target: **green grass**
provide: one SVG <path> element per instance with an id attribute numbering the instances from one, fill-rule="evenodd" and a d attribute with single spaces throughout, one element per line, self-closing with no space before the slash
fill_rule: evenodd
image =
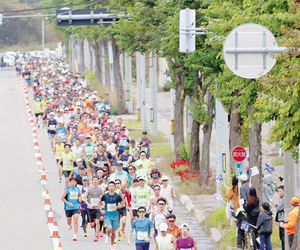
<path id="1" fill-rule="evenodd" d="M 225 228 L 230 228 L 230 221 L 228 220 L 227 219 L 225 211 L 226 210 L 225 206 L 218 209 L 209 215 L 205 222 L 205 224 L 208 228 L 212 228 L 213 227 L 218 229 L 221 230 Z"/>
<path id="2" fill-rule="evenodd" d="M 271 239 L 272 246 L 273 248 L 277 248 L 281 247 L 281 241 L 279 237 L 279 223 L 275 222 L 273 224 Z"/>
<path id="3" fill-rule="evenodd" d="M 229 228 L 231 229 L 226 229 L 226 230 L 221 240 L 220 241 L 221 244 L 219 249 L 221 250 L 225 250 L 232 249 L 234 245 L 235 246 L 237 245 L 236 228 Z"/>
<path id="4" fill-rule="evenodd" d="M 174 157 L 175 160 L 175 154 L 171 149 L 171 145 L 155 145 L 154 147 L 153 145 L 153 150 L 151 152 L 151 158 L 163 158 Z"/>
<path id="5" fill-rule="evenodd" d="M 158 136 L 153 136 L 150 134 L 150 130 L 146 130 L 148 131 L 148 137 L 151 139 L 152 143 L 167 143 L 168 141 L 168 139 L 164 137 L 164 134 L 162 132 L 158 131 Z M 142 130 L 132 130 L 131 129 L 130 134 L 131 139 L 140 140 L 138 139 L 142 137 Z M 128 124 L 126 123 L 125 123 L 126 125 Z"/>
<path id="6" fill-rule="evenodd" d="M 142 121 L 134 120 L 130 120 L 130 121 L 128 120 L 127 122 L 125 119 L 123 123 L 126 124 L 127 128 L 142 128 Z M 148 123 L 147 121 L 147 127 L 151 126 L 150 125 L 149 121 Z"/>
<path id="7" fill-rule="evenodd" d="M 271 162 L 273 166 L 283 165 L 284 163 L 283 157 L 279 157 L 281 158 L 276 158 L 271 161 Z"/>

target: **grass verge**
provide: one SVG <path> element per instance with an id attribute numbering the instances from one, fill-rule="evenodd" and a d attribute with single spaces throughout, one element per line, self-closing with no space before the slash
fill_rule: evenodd
<path id="1" fill-rule="evenodd" d="M 273 166 L 283 165 L 284 163 L 283 157 L 279 157 L 281 158 L 276 158 L 271 161 L 271 162 Z"/>
<path id="2" fill-rule="evenodd" d="M 124 120 L 124 124 L 126 124 L 127 128 L 142 128 L 142 121 L 134 120 L 129 120 L 131 121 L 127 120 L 128 121 Z M 149 121 L 148 123 L 147 121 L 147 127 L 151 126 L 150 125 Z"/>

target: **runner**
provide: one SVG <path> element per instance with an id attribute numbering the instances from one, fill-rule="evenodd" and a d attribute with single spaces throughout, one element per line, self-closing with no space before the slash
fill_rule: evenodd
<path id="1" fill-rule="evenodd" d="M 117 170 L 112 174 L 111 174 L 110 178 L 113 180 L 120 179 L 122 182 L 122 187 L 127 187 L 128 185 L 128 174 L 127 172 L 123 170 L 123 162 L 121 161 L 119 161 L 117 166 Z"/>
<path id="2" fill-rule="evenodd" d="M 188 236 L 189 228 L 187 224 L 185 223 L 183 223 L 180 227 L 181 237 L 179 237 L 176 241 L 177 245 L 177 249 L 180 250 L 190 249 L 197 250 L 197 247 L 195 239 L 191 238 L 193 237 Z"/>
<path id="3" fill-rule="evenodd" d="M 104 145 L 101 143 L 100 142 L 97 146 L 97 148 L 96 152 L 94 152 L 91 158 L 90 162 L 94 169 L 97 168 L 103 168 L 105 163 L 109 163 L 109 161 L 107 157 L 107 155 L 104 151 Z"/>
<path id="4" fill-rule="evenodd" d="M 106 244 L 109 244 L 109 239 L 111 244 L 110 246 L 110 250 L 113 250 L 114 248 L 113 246 L 115 238 L 115 232 L 118 228 L 119 218 L 117 209 L 124 207 L 124 203 L 121 197 L 121 196 L 116 193 L 115 192 L 116 188 L 115 183 L 114 181 L 110 181 L 108 184 L 108 188 L 109 192 L 104 194 L 101 198 L 101 199 L 105 204 L 105 210 L 101 209 L 101 205 L 99 200 L 98 206 L 100 210 L 101 214 L 105 215 L 104 216 L 105 223 L 107 227 L 107 234 L 108 238 L 105 241 Z M 117 206 L 117 203 L 121 204 Z"/>
<path id="5" fill-rule="evenodd" d="M 33 104 L 35 116 L 36 118 L 36 123 L 38 126 L 39 129 L 40 127 L 40 121 L 42 117 L 43 113 L 42 103 L 40 102 L 40 98 L 38 97 L 35 98 L 35 103 Z"/>
<path id="6" fill-rule="evenodd" d="M 86 135 L 86 144 L 84 144 L 82 148 L 83 148 L 84 154 L 83 158 L 85 159 L 85 163 L 87 168 L 87 174 L 90 179 L 91 179 L 94 174 L 94 165 L 91 164 L 91 159 L 96 148 L 96 145 L 91 142 L 91 137 L 90 135 Z"/>
<path id="7" fill-rule="evenodd" d="M 155 229 L 155 236 L 157 236 L 161 234 L 160 229 L 160 225 L 163 223 L 167 223 L 167 216 L 169 216 L 169 212 L 166 210 L 165 209 L 166 203 L 166 199 L 162 198 L 158 198 L 157 200 L 158 208 L 157 210 L 153 210 L 151 214 L 151 220 L 153 221 Z"/>
<path id="8" fill-rule="evenodd" d="M 83 202 L 80 204 L 80 208 L 82 220 L 82 224 L 81 226 L 83 230 L 84 234 L 83 236 L 86 237 L 88 237 L 88 234 L 86 230 L 87 226 L 88 221 L 89 223 L 88 210 L 87 203 Z M 82 196 L 85 193 L 88 187 L 89 179 L 87 176 L 83 176 L 82 179 L 83 186 L 80 189 Z"/>
<path id="9" fill-rule="evenodd" d="M 119 179 L 117 179 L 115 180 L 116 188 L 116 193 L 123 196 L 125 199 L 125 206 L 122 208 L 118 209 L 119 220 L 118 229 L 118 239 L 116 240 L 120 241 L 122 237 L 125 238 L 126 236 L 125 229 L 126 225 L 127 213 L 127 206 L 130 207 L 131 205 L 131 200 L 127 190 L 121 187 L 122 183 L 123 182 Z M 120 221 L 122 225 L 122 234 L 121 236 L 120 229 Z"/>
<path id="10" fill-rule="evenodd" d="M 66 187 L 61 198 L 65 205 L 64 207 L 67 220 L 68 229 L 71 230 L 72 228 L 72 219 L 73 217 L 74 228 L 74 232 L 73 241 L 77 241 L 78 222 L 79 206 L 79 202 L 81 202 L 81 194 L 80 189 L 76 187 L 76 180 L 73 176 L 70 179 L 70 186 Z"/>
<path id="11" fill-rule="evenodd" d="M 168 211 L 172 214 L 173 208 L 173 202 L 172 198 L 176 198 L 176 195 L 174 187 L 169 184 L 169 180 L 168 176 L 165 175 L 161 177 L 163 185 L 161 187 L 160 195 L 166 197 L 167 200 L 169 205 Z"/>
<path id="12" fill-rule="evenodd" d="M 153 237 L 154 233 L 154 227 L 153 222 L 149 219 L 145 217 L 146 212 L 146 208 L 144 207 L 139 207 L 138 210 L 139 218 L 133 221 L 131 227 L 131 228 L 128 234 L 128 240 L 127 245 L 131 244 L 130 240 L 133 230 L 135 230 L 136 234 L 136 250 L 149 250 L 150 244 L 150 239 Z"/>
<path id="13" fill-rule="evenodd" d="M 76 160 L 75 159 L 76 157 L 74 153 L 70 151 L 71 149 L 71 145 L 69 144 L 65 144 L 64 146 L 65 152 L 63 152 L 61 158 L 57 164 L 60 168 L 60 164 L 62 161 L 63 165 L 63 172 L 65 179 L 65 186 L 66 188 L 69 184 L 69 180 L 70 174 L 73 169 L 73 164 Z"/>
<path id="14" fill-rule="evenodd" d="M 113 106 L 114 105 L 113 102 L 109 97 L 109 93 L 106 93 L 105 98 L 103 101 L 103 102 L 105 105 L 106 110 L 109 115 L 111 115 L 111 109 Z"/>
<path id="15" fill-rule="evenodd" d="M 162 223 L 160 226 L 159 230 L 161 233 L 161 235 L 158 235 L 156 238 L 156 245 L 155 250 L 175 250 L 176 248 L 176 240 L 174 236 L 170 234 L 167 233 L 168 229 L 168 225 L 166 223 Z"/>
<path id="16" fill-rule="evenodd" d="M 147 130 L 145 130 L 142 132 L 142 136 L 139 140 L 137 147 L 141 149 L 142 152 L 143 150 L 146 154 L 146 158 L 149 159 L 150 155 L 150 146 L 152 151 L 153 150 L 152 145 L 151 139 L 147 137 Z"/>
<path id="17" fill-rule="evenodd" d="M 137 213 L 138 207 L 136 203 L 136 199 L 135 202 L 134 202 L 132 198 L 136 195 L 135 194 L 134 189 L 139 186 L 138 185 L 139 183 L 138 178 L 134 178 L 136 179 L 132 179 L 131 186 L 129 190 L 129 194 L 131 198 L 131 211 L 132 209 L 131 218 L 131 223 L 136 219 L 138 218 L 138 211 Z"/>
<path id="18" fill-rule="evenodd" d="M 61 183 L 62 179 L 62 170 L 63 164 L 61 160 L 62 155 L 65 151 L 64 145 L 65 145 L 62 141 L 60 137 L 57 137 L 56 139 L 56 143 L 53 151 L 52 152 L 52 159 L 56 152 L 56 160 L 58 168 L 59 183 Z"/>
<path id="19" fill-rule="evenodd" d="M 83 197 L 83 201 L 87 204 L 88 210 L 89 221 L 92 228 L 95 228 L 95 235 L 94 242 L 98 242 L 98 238 L 103 236 L 103 234 L 101 230 L 102 229 L 103 221 L 103 216 L 100 211 L 98 207 L 98 203 L 100 203 L 101 196 L 103 195 L 104 191 L 99 185 L 99 181 L 98 176 L 93 176 L 92 181 L 92 186 L 89 186 L 86 191 Z"/>
<path id="20" fill-rule="evenodd" d="M 178 226 L 174 223 L 176 223 L 176 216 L 173 214 L 169 214 L 171 215 L 167 216 L 168 224 L 168 233 L 171 234 L 177 239 L 181 236 L 181 233 Z"/>
<path id="21" fill-rule="evenodd" d="M 52 151 L 54 151 L 54 144 L 53 142 L 56 135 L 56 129 L 57 123 L 55 119 L 54 118 L 54 114 L 52 111 L 49 116 L 49 119 L 47 119 L 47 123 L 46 126 L 48 134 L 48 137 L 50 141 Z"/>

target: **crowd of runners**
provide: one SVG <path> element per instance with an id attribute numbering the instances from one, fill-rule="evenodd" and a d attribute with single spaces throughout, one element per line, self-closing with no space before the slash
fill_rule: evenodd
<path id="1" fill-rule="evenodd" d="M 68 229 L 74 231 L 73 241 L 78 241 L 78 227 L 82 228 L 84 237 L 88 237 L 93 229 L 93 241 L 97 243 L 102 236 L 105 243 L 110 245 L 110 249 L 114 250 L 114 244 L 127 236 L 127 244 L 131 245 L 131 236 L 135 235 L 135 243 L 136 249 L 143 250 L 149 249 L 151 237 L 155 238 L 156 250 L 186 249 L 197 250 L 196 241 L 188 235 L 190 227 L 185 223 L 178 227 L 176 223 L 176 216 L 173 212 L 173 200 L 176 196 L 174 188 L 169 184 L 169 178 L 154 167 L 151 160 L 152 143 L 145 130 L 138 141 L 131 140 L 129 131 L 121 118 L 115 119 L 111 116 L 111 109 L 115 105 L 107 92 L 104 97 L 98 95 L 97 91 L 91 90 L 85 76 L 73 71 L 64 59 L 54 59 L 48 58 L 36 60 L 27 59 L 16 63 L 17 75 L 22 75 L 28 87 L 32 90 L 34 102 L 34 111 L 37 125 L 40 130 L 44 129 L 48 134 L 52 150 L 51 154 L 56 160 L 58 175 L 58 185 L 62 185 L 61 200 L 64 204 L 66 218 Z M 126 229 L 127 216 L 130 216 L 130 224 Z"/>

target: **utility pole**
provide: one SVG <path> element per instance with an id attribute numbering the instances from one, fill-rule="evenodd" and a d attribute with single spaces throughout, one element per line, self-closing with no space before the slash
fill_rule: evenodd
<path id="1" fill-rule="evenodd" d="M 170 89 L 171 103 L 171 129 L 170 136 L 171 150 L 174 151 L 175 151 L 174 138 L 174 111 L 176 96 L 176 90 L 172 88 Z"/>
<path id="2" fill-rule="evenodd" d="M 142 125 L 142 129 L 145 130 L 147 129 L 147 123 L 146 106 L 146 67 L 145 54 L 143 54 L 140 56 L 141 74 L 141 97 L 142 101 L 141 112 Z"/>
<path id="3" fill-rule="evenodd" d="M 141 94 L 142 96 L 141 79 L 141 64 L 140 66 L 141 60 L 141 56 L 140 52 L 136 52 L 136 80 L 138 92 L 137 95 L 137 104 L 138 120 L 141 120 L 141 115 L 142 101 Z"/>
<path id="4" fill-rule="evenodd" d="M 126 90 L 126 102 L 128 110 L 131 114 L 133 112 L 132 101 L 132 71 L 131 56 L 129 56 L 126 52 L 125 57 L 125 72 Z"/>
<path id="5" fill-rule="evenodd" d="M 152 52 L 150 52 L 149 62 L 150 74 L 150 93 L 151 99 L 150 118 L 150 134 L 156 136 L 158 135 L 157 118 L 157 63 L 156 58 L 157 60 L 156 54 Z"/>
<path id="6" fill-rule="evenodd" d="M 103 86 L 106 86 L 106 72 L 105 63 L 106 65 L 105 60 L 105 51 L 104 46 L 102 43 L 101 50 L 102 54 L 101 55 L 101 59 L 100 59 L 102 62 L 102 82 Z"/>
<path id="7" fill-rule="evenodd" d="M 42 18 L 42 47 L 43 53 L 45 50 L 45 46 L 44 31 L 44 18 Z"/>

